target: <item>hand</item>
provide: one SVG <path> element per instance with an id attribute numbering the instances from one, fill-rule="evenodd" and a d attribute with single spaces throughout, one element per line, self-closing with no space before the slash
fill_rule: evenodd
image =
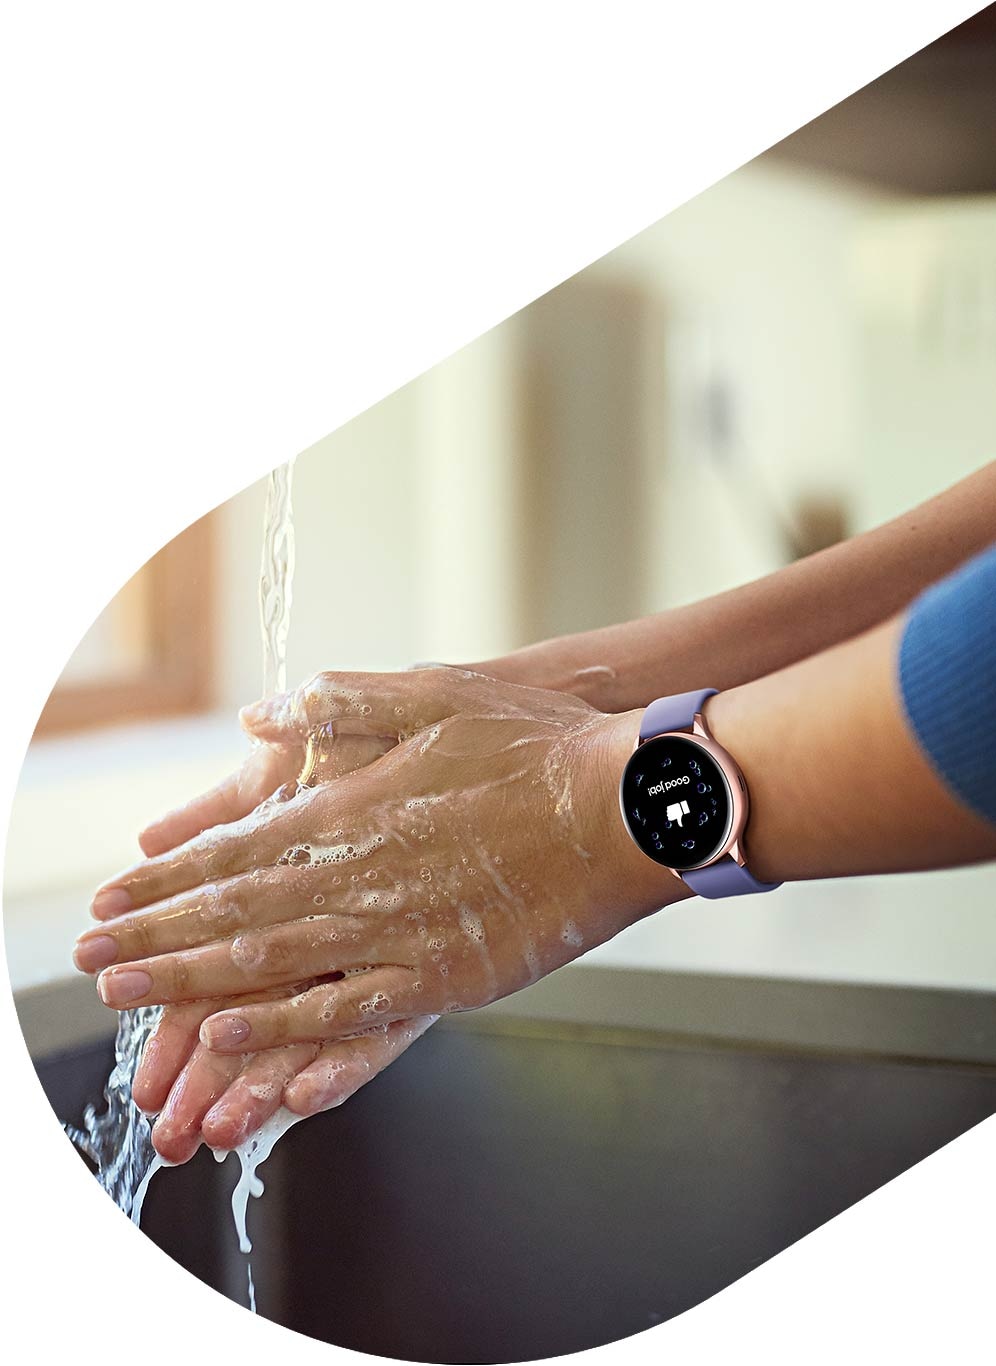
<path id="1" fill-rule="evenodd" d="M 318 1046 L 275 1049 L 242 1056 L 213 1054 L 198 1040 L 199 1025 L 225 1003 L 209 1001 L 165 1007 L 160 1021 L 150 1037 L 133 1082 L 133 1097 L 142 1109 L 157 1116 L 152 1135 L 155 1149 L 174 1165 L 189 1160 L 203 1141 L 216 1150 L 236 1146 L 257 1129 L 282 1103 L 298 1113 L 309 1114 L 339 1105 L 402 1053 L 437 1017 L 427 1016 L 373 1028 L 366 1038 Z M 305 760 L 305 749 L 296 735 L 286 747 L 257 742 L 240 769 L 215 787 L 147 826 L 138 837 L 143 852 L 149 857 L 167 852 L 215 825 L 240 819 L 296 781 Z M 514 654 L 479 671 L 544 687 L 552 664 L 547 655 L 557 642 Z M 326 760 L 323 777 L 340 776 L 379 757 L 385 747 L 366 736 L 341 736 Z M 567 689 L 596 702 L 599 685 L 612 669 L 581 669 L 575 687 Z M 249 996 L 228 1003 L 237 1007 L 262 998 Z M 297 994 L 292 987 L 281 994 Z"/>
<path id="2" fill-rule="evenodd" d="M 629 840 L 618 815 L 617 777 L 635 738 L 637 716 L 607 717 L 574 697 L 507 685 L 459 670 L 432 669 L 399 675 L 321 675 L 303 690 L 249 708 L 243 720 L 260 739 L 281 748 L 300 745 L 321 726 L 395 745 L 376 762 L 140 864 L 100 891 L 96 906 L 113 896 L 137 909 L 81 938 L 83 952 L 102 934 L 116 957 L 98 981 L 104 1003 L 116 1006 L 243 996 L 354 968 L 369 969 L 343 981 L 325 982 L 285 1000 L 255 1003 L 208 1016 L 200 1026 L 200 1040 L 214 1050 L 234 1054 L 293 1043 L 328 1043 L 375 1024 L 471 1008 L 506 994 L 565 963 L 659 905 L 685 894 L 683 884 L 646 860 Z"/>
<path id="3" fill-rule="evenodd" d="M 236 1056 L 214 1055 L 198 1042 L 198 1026 L 224 1002 L 204 1001 L 181 1006 L 166 1006 L 146 1045 L 131 1091 L 138 1107 L 157 1116 L 151 1137 L 157 1153 L 175 1165 L 190 1160 L 203 1141 L 214 1149 L 229 1149 L 241 1143 L 283 1105 L 304 1116 L 338 1106 L 392 1062 L 435 1021 L 433 1015 L 370 1028 L 363 1035 L 324 1046 L 299 1046 Z M 284 747 L 256 744 L 238 773 L 145 829 L 139 839 L 145 854 L 162 853 L 226 819 L 239 819 L 296 781 L 305 761 L 305 747 L 297 743 Z M 322 778 L 338 776 L 377 758 L 384 748 L 379 741 L 353 735 L 322 754 Z M 246 996 L 245 1003 L 267 998 Z"/>
<path id="4" fill-rule="evenodd" d="M 174 1165 L 189 1161 L 203 1141 L 214 1149 L 227 1150 L 242 1142 L 284 1104 L 295 1113 L 306 1116 L 340 1105 L 399 1056 L 435 1019 L 431 1015 L 371 1028 L 356 1037 L 323 1045 L 301 1044 L 249 1054 L 214 1054 L 198 1041 L 199 1025 L 226 1002 L 209 1000 L 164 1008 L 161 1020 L 149 1040 L 131 1089 L 137 1106 L 149 1113 L 158 1113 L 151 1135 L 156 1152 Z M 278 992 L 244 998 L 246 1002 L 277 998 Z"/>
<path id="5" fill-rule="evenodd" d="M 139 835 L 139 845 L 148 858 L 164 854 L 215 826 L 244 819 L 267 799 L 291 794 L 307 762 L 307 740 L 295 734 L 277 743 L 255 744 L 240 769 L 210 790 L 148 825 Z M 326 781 L 369 763 L 383 753 L 385 744 L 373 736 L 342 736 L 336 745 L 323 748 L 321 773 L 311 775 L 314 780 Z M 100 919 L 113 917 L 130 908 L 130 903 L 112 892 L 103 898 L 98 894 L 91 910 Z"/>

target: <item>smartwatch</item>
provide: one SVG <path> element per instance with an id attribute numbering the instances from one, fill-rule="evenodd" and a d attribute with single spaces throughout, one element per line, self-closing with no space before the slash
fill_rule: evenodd
<path id="1" fill-rule="evenodd" d="M 685 882 L 696 894 L 711 899 L 772 890 L 782 884 L 760 882 L 747 870 L 742 841 L 749 814 L 749 798 L 745 780 L 733 757 L 711 737 L 701 711 L 716 689 L 705 689 L 657 699 L 644 712 L 636 748 L 626 766 L 620 784 L 620 811 L 629 834 L 644 853 Z"/>

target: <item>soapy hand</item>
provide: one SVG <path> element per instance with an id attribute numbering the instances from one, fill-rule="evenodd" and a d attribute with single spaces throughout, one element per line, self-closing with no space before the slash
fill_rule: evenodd
<path id="1" fill-rule="evenodd" d="M 399 1056 L 436 1019 L 431 1015 L 371 1028 L 357 1037 L 324 1045 L 300 1045 L 241 1055 L 218 1056 L 199 1043 L 198 1029 L 205 1018 L 226 1003 L 211 1000 L 166 1007 L 148 1042 L 133 1080 L 132 1095 L 138 1107 L 156 1116 L 151 1138 L 157 1152 L 173 1164 L 188 1162 L 203 1141 L 213 1148 L 227 1150 L 243 1142 L 282 1105 L 304 1116 L 340 1105 Z M 297 743 L 282 747 L 256 744 L 238 773 L 147 827 L 138 839 L 147 855 L 164 853 L 226 819 L 234 820 L 295 790 L 306 761 L 306 747 Z M 372 761 L 385 750 L 382 742 L 363 736 L 345 736 L 322 759 L 322 771 L 312 778 L 326 781 Z M 295 988 L 243 998 L 240 1004 L 295 994 Z"/>
<path id="2" fill-rule="evenodd" d="M 198 1040 L 199 1025 L 226 1002 L 209 1000 L 178 1006 L 167 1006 L 150 1040 L 133 1083 L 133 1097 L 141 1109 L 157 1115 L 151 1135 L 158 1154 L 175 1164 L 190 1160 L 202 1142 L 222 1151 L 239 1145 L 283 1105 L 303 1116 L 340 1105 L 393 1061 L 435 1021 L 431 1015 L 374 1027 L 355 1037 L 323 1045 L 300 1044 L 249 1054 L 222 1055 L 209 1050 Z M 286 992 L 246 996 L 245 1003 L 277 999 Z"/>
<path id="3" fill-rule="evenodd" d="M 189 1161 L 203 1141 L 214 1149 L 228 1149 L 244 1141 L 283 1104 L 302 1116 L 338 1106 L 397 1058 L 437 1018 L 431 1015 L 369 1028 L 362 1036 L 321 1045 L 294 1045 L 238 1055 L 213 1053 L 197 1037 L 201 1023 L 225 1005 L 235 1006 L 295 995 L 312 984 L 300 984 L 282 991 L 240 998 L 166 1006 L 149 1040 L 133 1081 L 133 1095 L 138 1106 L 156 1117 L 152 1137 L 157 1152 L 173 1164 Z M 293 792 L 305 762 L 306 748 L 296 734 L 288 744 L 256 743 L 238 772 L 147 826 L 139 835 L 140 847 L 148 857 L 163 854 L 212 827 L 246 817 L 262 803 Z M 334 746 L 323 750 L 321 779 L 327 781 L 373 761 L 387 747 L 379 739 L 357 735 L 339 735 Z M 489 665 L 479 671 L 494 677 L 546 686 L 546 680 L 532 665 L 524 670 L 517 663 L 514 678 Z M 112 904 L 101 903 L 104 917 L 114 908 Z"/>
<path id="4" fill-rule="evenodd" d="M 460 670 L 431 669 L 398 675 L 320 675 L 302 690 L 248 708 L 243 721 L 258 738 L 280 750 L 297 750 L 322 730 L 334 736 L 329 752 L 349 735 L 379 742 L 387 750 L 373 763 L 199 836 L 122 874 L 97 895 L 95 913 L 135 908 L 81 938 L 81 959 L 99 939 L 107 963 L 98 984 L 105 1003 L 116 1006 L 224 1000 L 225 1008 L 201 1019 L 198 1036 L 207 1049 L 230 1055 L 290 1045 L 328 1045 L 368 1028 L 478 1006 L 515 990 L 615 934 L 629 922 L 684 894 L 682 884 L 647 861 L 626 837 L 617 810 L 617 777 L 636 736 L 636 715 L 605 716 L 573 696 L 510 685 Z M 288 998 L 235 1004 L 230 998 L 288 988 L 309 978 L 320 981 Z"/>

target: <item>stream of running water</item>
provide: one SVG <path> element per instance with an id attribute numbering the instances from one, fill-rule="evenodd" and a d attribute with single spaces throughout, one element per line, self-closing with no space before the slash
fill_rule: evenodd
<path id="1" fill-rule="evenodd" d="M 95 1167 L 98 1180 L 112 1199 L 138 1225 L 145 1195 L 154 1173 L 167 1164 L 155 1152 L 151 1140 L 152 1119 L 139 1110 L 131 1096 L 132 1083 L 148 1038 L 160 1018 L 161 1007 L 149 1006 L 120 1012 L 115 1045 L 115 1063 L 104 1089 L 106 1108 L 98 1112 L 96 1105 L 87 1106 L 81 1126 L 65 1125 L 68 1136 Z M 293 460 L 272 470 L 267 484 L 259 590 L 259 600 L 263 653 L 263 695 L 286 690 L 286 651 L 291 611 L 294 564 L 294 535 L 292 501 Z M 235 1150 L 241 1169 L 231 1200 L 240 1250 L 247 1255 L 252 1247 L 245 1228 L 248 1198 L 263 1193 L 257 1170 L 282 1134 L 300 1117 L 282 1108 Z M 249 1308 L 255 1313 L 255 1294 L 251 1266 L 247 1261 Z M 216 1159 L 223 1161 L 228 1153 L 216 1152 Z"/>

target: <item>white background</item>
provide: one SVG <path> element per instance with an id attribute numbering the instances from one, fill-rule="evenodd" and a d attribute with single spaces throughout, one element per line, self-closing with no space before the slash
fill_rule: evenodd
<path id="1" fill-rule="evenodd" d="M 963 4 L 844 3 L 822 9 L 791 4 L 336 7 L 37 5 L 9 14 L 0 43 L 0 112 L 5 130 L 3 543 L 5 699 L 0 800 L 8 801 L 37 711 L 77 638 L 121 582 L 183 525 L 663 214 L 972 12 Z M 621 1359 L 672 1348 L 688 1359 L 820 1360 L 989 1356 L 983 1320 L 993 1123 L 980 1127 L 700 1308 L 599 1355 Z M 36 1086 L 5 998 L 3 1023 L 11 1099 L 5 1128 L 7 1341 L 46 1356 L 96 1347 L 175 1362 L 178 1337 L 194 1360 L 231 1352 L 250 1362 L 278 1349 L 325 1360 L 330 1350 L 251 1318 L 186 1275 L 124 1222 L 74 1160 Z"/>

